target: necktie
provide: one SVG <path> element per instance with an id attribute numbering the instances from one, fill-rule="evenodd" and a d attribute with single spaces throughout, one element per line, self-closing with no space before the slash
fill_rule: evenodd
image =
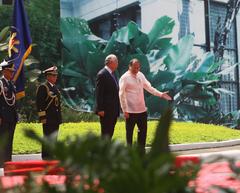
<path id="1" fill-rule="evenodd" d="M 115 82 L 118 87 L 118 82 L 113 72 L 112 71 L 111 75 Z"/>

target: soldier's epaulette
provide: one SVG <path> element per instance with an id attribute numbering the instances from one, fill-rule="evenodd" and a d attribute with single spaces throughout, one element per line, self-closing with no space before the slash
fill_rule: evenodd
<path id="1" fill-rule="evenodd" d="M 46 88 L 47 94 L 49 91 L 49 89 L 47 85 L 46 84 L 46 83 L 42 84 L 37 87 L 36 93 L 38 93 L 40 87 L 44 86 Z"/>
<path id="2" fill-rule="evenodd" d="M 42 86 L 46 88 L 47 98 L 45 100 L 47 101 L 49 97 L 53 98 L 50 93 L 49 86 L 48 88 L 47 83 L 43 83 L 45 84 L 41 84 L 37 89 L 37 94 L 39 89 L 41 86 Z"/>
<path id="3" fill-rule="evenodd" d="M 45 86 L 47 90 L 47 94 L 48 96 L 46 100 L 50 97 L 51 99 L 52 100 L 58 97 L 56 96 L 54 96 L 50 94 L 50 91 L 48 85 L 47 87 L 47 83 L 45 83 L 44 86 Z"/>
<path id="4" fill-rule="evenodd" d="M 37 91 L 37 93 L 40 86 L 44 86 L 46 88 L 47 96 L 45 100 L 46 101 L 48 101 L 49 99 L 49 101 L 45 109 L 46 111 L 52 103 L 54 101 L 58 101 L 57 95 L 54 96 L 50 94 L 50 92 L 49 88 L 47 84 L 47 82 L 43 84 L 42 84 L 38 87 Z"/>

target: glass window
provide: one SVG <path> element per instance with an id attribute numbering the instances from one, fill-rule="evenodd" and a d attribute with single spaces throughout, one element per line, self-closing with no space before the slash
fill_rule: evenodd
<path id="1" fill-rule="evenodd" d="M 239 109 L 237 104 L 239 99 L 237 97 L 237 89 L 238 89 L 236 81 L 236 76 L 240 76 L 236 74 L 236 69 L 233 69 L 229 74 L 222 76 L 222 78 L 221 87 L 233 92 L 234 93 L 232 96 L 228 95 L 221 95 L 220 101 L 222 110 L 225 114 L 226 113 Z M 217 28 L 217 22 L 220 17 L 221 26 L 224 22 L 225 18 L 227 9 L 226 4 L 222 2 L 220 3 L 216 1 L 210 1 L 210 33 L 211 47 L 215 46 L 214 45 L 214 40 L 215 32 Z M 224 56 L 225 62 L 221 67 L 222 70 L 231 66 L 236 62 L 237 62 L 237 58 L 236 53 L 237 53 L 236 46 L 236 28 L 235 23 L 233 23 L 231 29 L 231 30 L 228 35 L 226 45 L 226 49 L 224 52 Z"/>
<path id="2" fill-rule="evenodd" d="M 120 28 L 127 25 L 129 21 L 133 21 L 135 22 L 141 27 L 141 13 L 139 5 L 135 5 L 137 4 L 134 5 L 126 8 L 122 8 L 121 10 L 117 10 L 114 12 L 108 14 L 100 18 L 94 19 L 93 21 L 89 21 L 89 25 L 93 33 L 98 36 L 103 38 L 104 39 L 109 39 L 111 35 L 116 29 L 116 28 Z"/>
<path id="3" fill-rule="evenodd" d="M 198 45 L 205 45 L 206 41 L 205 32 L 205 25 L 204 6 L 204 1 L 200 0 L 182 0 L 182 6 L 181 13 L 179 13 L 180 26 L 180 30 L 179 35 L 180 38 L 190 33 L 193 33 L 195 36 L 195 41 L 194 43 Z"/>
<path id="4" fill-rule="evenodd" d="M 215 44 L 214 43 L 214 37 L 215 31 L 217 27 L 217 23 L 219 17 L 222 25 L 223 24 L 225 19 L 226 13 L 226 4 L 214 2 L 210 2 L 210 32 L 211 45 Z M 235 44 L 236 40 L 235 35 L 236 37 L 235 30 L 236 32 L 234 23 L 231 28 L 231 30 L 229 34 L 227 39 L 227 43 L 226 48 L 235 49 L 236 45 Z"/>

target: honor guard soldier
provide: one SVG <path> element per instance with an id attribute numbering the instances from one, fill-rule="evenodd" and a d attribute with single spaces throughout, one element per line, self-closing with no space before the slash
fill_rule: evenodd
<path id="1" fill-rule="evenodd" d="M 39 118 L 39 119 L 43 126 L 43 132 L 44 138 L 47 138 L 56 141 L 58 133 L 59 127 L 62 121 L 61 114 L 61 108 L 60 93 L 55 84 L 57 80 L 57 75 L 58 75 L 56 66 L 53 66 L 43 71 L 46 77 L 46 82 L 38 87 L 36 101 Z M 53 157 L 43 145 L 42 148 L 42 159 L 53 159 Z"/>
<path id="2" fill-rule="evenodd" d="M 13 82 L 12 81 L 14 71 L 14 64 L 13 62 L 9 60 L 9 61 L 4 60 L 0 65 L 0 69 L 2 70 L 2 75 L 3 75 L 0 79 L 0 168 L 3 168 L 4 164 L 4 162 L 9 161 L 11 161 L 12 153 L 12 147 L 15 128 L 18 119 L 17 115 L 16 106 L 16 90 Z"/>

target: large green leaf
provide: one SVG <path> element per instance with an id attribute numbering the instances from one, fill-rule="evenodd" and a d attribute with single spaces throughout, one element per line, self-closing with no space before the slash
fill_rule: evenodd
<path id="1" fill-rule="evenodd" d="M 94 42 L 99 43 L 102 45 L 106 45 L 107 43 L 107 41 L 101 38 L 100 38 L 97 36 L 93 34 L 86 34 L 83 36 L 85 36 L 87 40 Z"/>
<path id="2" fill-rule="evenodd" d="M 61 18 L 60 26 L 63 38 L 63 39 L 67 38 L 72 37 L 73 40 L 79 36 L 87 34 L 92 34 L 90 28 L 88 26 L 87 21 L 82 19 L 74 18 L 66 17 L 68 18 Z"/>
<path id="3" fill-rule="evenodd" d="M 168 51 L 167 53 L 167 50 L 152 50 L 147 54 L 146 54 L 150 63 L 150 64 L 153 68 L 155 70 L 162 66 L 161 64 L 163 63 L 162 60 L 163 60 L 162 58 L 167 55 Z"/>
<path id="4" fill-rule="evenodd" d="M 0 44 L 4 43 L 6 41 L 10 34 L 10 27 L 8 26 L 4 28 L 0 31 Z"/>
<path id="5" fill-rule="evenodd" d="M 24 64 L 25 66 L 29 66 L 33 64 L 37 64 L 40 63 L 38 59 L 37 61 L 37 59 L 30 56 L 24 61 Z"/>
<path id="6" fill-rule="evenodd" d="M 238 109 L 237 111 L 233 111 L 224 115 L 219 121 L 220 124 L 222 124 L 227 127 L 234 128 L 238 128 L 240 124 L 240 112 Z"/>
<path id="7" fill-rule="evenodd" d="M 27 72 L 26 71 L 26 76 L 30 78 L 28 79 L 32 82 L 35 82 L 39 77 L 39 76 L 41 73 L 42 72 L 38 69 L 35 69 L 31 70 Z"/>
<path id="8" fill-rule="evenodd" d="M 213 63 L 209 68 L 208 71 L 208 73 L 212 73 L 216 74 L 219 70 L 222 65 L 224 64 L 224 60 L 221 60 L 217 62 L 215 60 Z"/>
<path id="9" fill-rule="evenodd" d="M 67 68 L 66 63 L 68 63 L 74 61 L 75 61 L 75 68 L 79 71 L 86 75 L 90 70 L 88 65 L 87 64 L 88 59 L 89 55 L 93 52 L 97 52 L 98 51 L 94 45 L 90 42 L 83 38 L 81 42 L 77 42 L 71 45 L 72 46 L 71 50 L 67 51 L 63 54 L 63 59 L 64 63 L 63 68 Z"/>
<path id="10" fill-rule="evenodd" d="M 62 70 L 62 75 L 67 76 L 78 78 L 82 79 L 80 78 L 85 76 L 81 76 L 83 75 L 81 73 L 76 71 L 75 69 L 66 68 Z"/>
<path id="11" fill-rule="evenodd" d="M 106 56 L 101 52 L 90 52 L 87 57 L 87 61 L 85 66 L 87 73 L 89 77 L 89 78 L 93 78 L 94 77 L 95 79 L 95 76 L 100 69 L 103 68 L 104 64 L 104 59 Z"/>
<path id="12" fill-rule="evenodd" d="M 179 73 L 185 71 L 186 68 L 190 62 L 192 48 L 193 48 L 194 39 L 193 35 L 187 35 L 180 40 L 178 44 L 171 47 L 167 56 L 164 60 L 164 64 L 166 64 L 168 68 L 169 71 L 174 71 Z"/>
<path id="13" fill-rule="evenodd" d="M 105 49 L 104 50 L 105 53 L 111 53 L 111 51 L 115 53 L 113 50 L 116 50 L 116 44 L 118 43 L 122 43 L 129 47 L 130 50 L 129 51 L 134 53 L 135 51 L 136 53 L 136 49 L 140 49 L 142 52 L 146 52 L 146 47 L 148 43 L 148 36 L 144 33 L 140 31 L 136 23 L 132 22 L 129 22 L 127 26 L 120 29 L 114 32 L 111 37 Z"/>
<path id="14" fill-rule="evenodd" d="M 5 58 L 6 54 L 5 56 L 5 52 L 7 52 L 8 48 L 8 43 L 10 35 L 10 27 L 8 26 L 6 27 L 4 27 L 0 32 L 0 52 L 1 52 L 0 56 L 3 56 L 0 58 Z"/>
<path id="15" fill-rule="evenodd" d="M 198 100 L 204 102 L 204 100 L 208 100 L 213 98 L 214 97 L 214 93 L 210 90 L 210 91 L 205 89 L 204 90 L 197 92 L 192 93 L 192 95 L 190 95 L 190 99 L 191 98 L 197 101 Z"/>
<path id="16" fill-rule="evenodd" d="M 0 50 L 1 52 L 6 51 L 7 51 L 8 47 L 8 43 L 4 43 L 0 44 Z"/>
<path id="17" fill-rule="evenodd" d="M 160 42 L 160 38 L 162 38 L 167 35 L 169 35 L 172 31 L 175 24 L 174 20 L 171 18 L 167 16 L 162 16 L 164 17 L 159 18 L 155 23 L 151 30 L 148 34 L 149 39 L 148 50 L 149 51 L 157 47 L 159 47 Z"/>
<path id="18" fill-rule="evenodd" d="M 198 72 L 205 72 L 205 73 L 209 71 L 210 67 L 213 65 L 214 61 L 214 57 L 213 53 L 209 52 L 208 52 L 204 54 L 201 60 L 198 64 L 197 68 L 193 71 Z"/>
<path id="19" fill-rule="evenodd" d="M 158 117 L 165 112 L 167 108 L 169 105 L 169 103 L 165 100 L 158 98 L 160 97 L 149 95 L 151 96 L 147 96 L 145 97 L 147 108 L 148 106 L 148 112 L 150 117 Z"/>
<path id="20" fill-rule="evenodd" d="M 160 38 L 162 39 L 158 39 L 155 43 L 153 48 L 151 49 L 156 49 L 163 50 L 167 49 L 172 45 L 171 42 L 172 38 Z"/>
<path id="21" fill-rule="evenodd" d="M 215 74 L 208 74 L 204 72 L 188 72 L 184 73 L 184 74 L 182 78 L 183 84 L 193 81 L 205 82 L 208 84 L 210 84 L 206 82 L 210 81 L 219 81 L 219 76 Z"/>
<path id="22" fill-rule="evenodd" d="M 61 21 L 61 29 L 63 36 L 64 47 L 68 49 L 71 53 L 75 48 L 76 50 L 76 44 L 78 44 L 82 45 L 80 48 L 80 52 L 83 52 L 85 55 L 89 50 L 92 51 L 96 51 L 100 46 L 104 46 L 106 43 L 106 41 L 98 37 L 93 34 L 92 33 L 86 21 L 82 19 L 72 18 L 62 18 Z"/>
<path id="23" fill-rule="evenodd" d="M 153 74 L 151 79 L 152 85 L 154 85 L 156 87 L 160 86 L 161 84 L 170 83 L 168 82 L 173 82 L 174 78 L 175 78 L 175 74 L 171 72 L 167 71 L 162 71 L 161 70 L 157 71 L 157 72 Z"/>
<path id="24" fill-rule="evenodd" d="M 181 117 L 186 120 L 191 120 L 196 121 L 205 117 L 209 116 L 208 111 L 207 113 L 203 107 L 201 107 L 189 104 L 185 104 L 183 103 L 179 105 L 178 106 L 177 110 Z"/>

